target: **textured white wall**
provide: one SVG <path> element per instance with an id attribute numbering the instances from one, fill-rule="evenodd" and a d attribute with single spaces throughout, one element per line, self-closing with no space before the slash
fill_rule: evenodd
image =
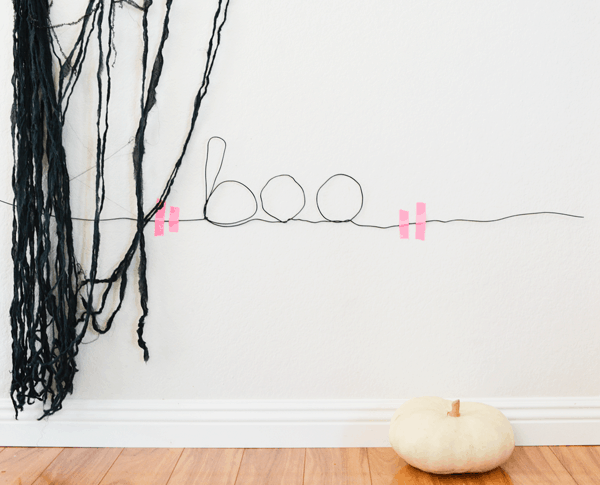
<path id="1" fill-rule="evenodd" d="M 242 180 L 257 194 L 271 176 L 289 172 L 304 186 L 307 196 L 306 218 L 318 218 L 314 200 L 317 189 L 332 173 L 346 172 L 361 182 L 365 197 L 359 223 L 396 224 L 399 209 L 409 210 L 413 222 L 416 201 L 426 202 L 428 219 L 474 218 L 489 219 L 529 211 L 558 211 L 585 215 L 584 220 L 550 216 L 517 218 L 493 224 L 428 224 L 425 241 L 400 240 L 396 230 L 361 229 L 350 225 L 252 224 L 227 230 L 201 222 L 181 224 L 179 233 L 154 238 L 152 226 L 146 232 L 149 257 L 150 314 L 145 331 L 152 359 L 145 365 L 134 334 L 140 311 L 132 273 L 126 307 L 111 332 L 81 350 L 74 397 L 85 399 L 362 399 L 397 399 L 423 395 L 474 397 L 598 396 L 600 359 L 599 183 L 600 127 L 600 4 L 595 1 L 480 1 L 233 0 L 212 81 L 190 149 L 167 205 L 180 206 L 182 219 L 202 216 L 204 154 L 208 138 L 217 134 L 229 142 L 222 177 Z M 190 115 L 215 2 L 176 1 L 173 6 L 171 34 L 165 52 L 165 72 L 147 134 L 145 195 L 147 208 L 156 199 L 178 154 Z M 130 140 L 136 127 L 141 54 L 139 12 L 125 6 L 117 11 L 117 44 L 109 152 L 106 217 L 135 213 Z M 73 177 L 94 165 L 95 74 L 90 64 L 74 96 L 64 136 Z M 0 4 L 0 147 L 2 159 L 0 198 L 10 200 L 11 4 Z M 10 383 L 10 340 L 8 309 L 11 300 L 10 209 L 0 207 L 1 274 L 0 391 L 6 397 Z M 135 226 L 131 222 L 103 224 L 102 271 L 107 274 L 119 260 Z M 93 169 L 72 182 L 74 216 L 93 215 Z M 90 225 L 76 223 L 78 252 L 83 262 L 89 261 Z M 55 1 L 55 22 L 72 21 L 83 9 Z M 153 53 L 162 8 L 156 4 L 151 21 Z M 69 44 L 69 27 L 60 31 L 65 47 Z"/>

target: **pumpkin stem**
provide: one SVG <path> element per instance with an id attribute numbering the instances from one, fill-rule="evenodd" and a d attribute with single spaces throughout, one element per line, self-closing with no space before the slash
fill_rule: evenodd
<path id="1" fill-rule="evenodd" d="M 451 412 L 448 412 L 447 415 L 449 416 L 456 417 L 460 417 L 459 406 L 460 408 L 460 400 L 456 400 L 452 402 L 452 408 Z"/>

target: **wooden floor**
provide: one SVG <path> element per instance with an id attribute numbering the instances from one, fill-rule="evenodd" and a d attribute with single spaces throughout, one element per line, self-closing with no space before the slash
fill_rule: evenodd
<path id="1" fill-rule="evenodd" d="M 505 465 L 485 474 L 463 475 L 430 475 L 406 465 L 391 448 L 293 449 L 150 449 L 84 448 L 0 448 L 0 485 L 7 485 L 197 485 L 343 485 L 466 484 L 565 485 L 574 484 L 585 485 L 600 484 L 600 447 L 579 446 L 561 447 L 518 447 Z"/>

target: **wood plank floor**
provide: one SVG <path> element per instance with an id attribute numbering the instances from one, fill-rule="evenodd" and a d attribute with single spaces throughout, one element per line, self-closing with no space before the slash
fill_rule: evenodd
<path id="1" fill-rule="evenodd" d="M 431 475 L 411 467 L 401 460 L 391 448 L 232 449 L 145 449 L 83 448 L 0 448 L 0 485 L 294 485 L 465 485 L 469 484 L 490 485 L 585 485 L 600 484 L 600 447 L 584 446 L 559 446 L 555 447 L 517 447 L 508 462 L 501 467 L 483 474 L 445 475 Z"/>

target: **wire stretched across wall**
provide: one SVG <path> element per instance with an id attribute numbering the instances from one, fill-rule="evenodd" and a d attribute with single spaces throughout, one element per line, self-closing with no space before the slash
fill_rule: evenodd
<path id="1" fill-rule="evenodd" d="M 258 195 L 246 184 L 238 180 L 229 179 L 219 182 L 219 176 L 224 165 L 227 145 L 222 137 L 214 136 L 208 140 L 204 168 L 204 180 L 205 198 L 202 207 L 202 217 L 177 218 L 177 223 L 206 222 L 223 228 L 237 227 L 254 222 L 259 222 L 271 224 L 296 222 L 312 224 L 335 223 L 349 223 L 357 227 L 387 230 L 398 229 L 399 224 L 383 225 L 371 224 L 357 221 L 365 203 L 363 187 L 357 179 L 345 173 L 337 173 L 327 178 L 319 187 L 313 202 L 322 218 L 315 220 L 300 217 L 307 204 L 306 191 L 293 175 L 285 173 L 276 175 L 268 179 Z M 209 214 L 212 198 L 218 190 L 228 184 L 239 187 L 248 195 L 251 202 L 246 211 L 247 215 L 241 219 L 230 221 L 218 220 Z M 356 209 L 347 209 L 344 216 L 332 214 L 322 207 L 321 192 L 337 180 L 344 180 L 353 187 Z M 584 216 L 554 211 L 534 211 L 507 215 L 492 219 L 477 219 L 457 218 L 444 220 L 438 219 L 428 219 L 423 222 L 444 224 L 457 222 L 476 223 L 492 223 L 518 217 L 545 215 L 551 215 L 582 219 Z M 282 180 L 287 183 L 286 192 L 296 191 L 296 207 L 288 208 L 286 213 L 277 208 L 277 201 L 272 199 L 267 202 L 264 194 L 273 185 Z M 217 169 L 209 191 L 209 167 L 211 158 L 211 146 L 218 141 L 222 144 L 222 148 L 212 149 L 221 152 Z M 137 222 L 135 217 L 119 217 L 101 218 L 99 222 L 126 221 Z M 73 221 L 94 222 L 95 219 L 72 217 Z M 271 219 L 255 217 L 260 209 Z M 10 206 L 14 204 L 0 199 L 0 203 Z M 159 219 L 150 219 L 149 223 L 156 223 Z M 165 200 L 159 206 L 159 210 L 164 208 Z M 161 218 L 162 222 L 169 223 L 168 219 Z M 407 222 L 407 225 L 415 225 L 417 222 Z"/>

